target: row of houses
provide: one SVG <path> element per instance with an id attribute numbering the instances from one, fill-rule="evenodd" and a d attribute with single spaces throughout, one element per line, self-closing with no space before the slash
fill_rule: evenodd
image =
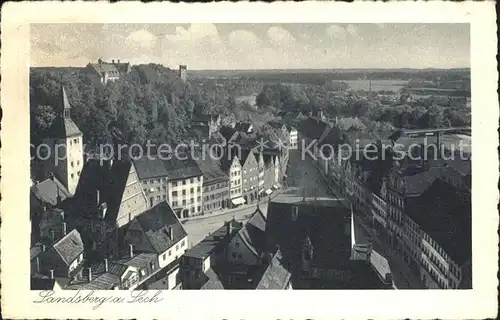
<path id="1" fill-rule="evenodd" d="M 386 260 L 370 248 L 363 248 L 356 245 L 351 210 L 338 200 L 306 198 L 295 195 L 279 195 L 270 202 L 266 214 L 258 208 L 246 223 L 233 220 L 227 222 L 185 253 L 181 259 L 180 274 L 183 289 L 318 289 L 392 289 L 391 271 Z"/>
<path id="2" fill-rule="evenodd" d="M 438 138 L 433 149 L 422 144 L 411 152 L 421 153 L 417 160 L 407 152 L 402 159 L 393 160 L 391 146 L 398 144 L 402 145 L 417 144 L 421 142 L 404 134 L 393 135 L 393 140 L 375 141 L 368 139 L 357 139 L 356 145 L 352 143 L 350 150 L 333 149 L 333 156 L 321 152 L 326 144 L 337 146 L 345 142 L 349 132 L 344 130 L 336 130 L 336 126 L 322 120 L 314 119 L 303 120 L 301 135 L 310 140 L 316 139 L 313 150 L 322 173 L 329 179 L 338 191 L 351 202 L 356 210 L 367 215 L 379 233 L 387 242 L 388 247 L 401 257 L 420 278 L 425 287 L 447 289 L 472 288 L 471 257 L 471 175 L 470 160 L 460 158 L 458 154 L 451 160 L 446 160 L 439 155 L 444 154 L 450 156 L 451 151 L 443 150 Z M 316 123 L 317 131 L 306 131 L 308 123 Z M 378 145 L 378 151 L 368 152 L 370 146 Z"/>

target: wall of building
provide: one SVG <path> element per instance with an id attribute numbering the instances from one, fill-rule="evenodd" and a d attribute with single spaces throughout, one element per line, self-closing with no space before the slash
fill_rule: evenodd
<path id="1" fill-rule="evenodd" d="M 242 197 L 242 168 L 236 158 L 235 158 L 230 168 L 230 187 L 229 185 L 230 193 L 230 198 L 233 199 L 240 197 Z"/>
<path id="2" fill-rule="evenodd" d="M 186 218 L 192 216 L 200 215 L 203 211 L 203 192 L 202 188 L 203 184 L 203 176 L 198 176 L 184 179 L 170 180 L 168 184 L 169 196 L 169 202 L 174 211 L 180 211 L 180 215 L 179 218 Z"/>
<path id="3" fill-rule="evenodd" d="M 229 179 L 225 180 L 219 180 L 210 182 L 209 184 L 205 183 L 203 187 L 203 212 L 208 213 L 227 207 L 227 202 L 229 199 Z"/>
<path id="4" fill-rule="evenodd" d="M 249 203 L 257 200 L 258 190 L 258 172 L 259 174 L 258 167 L 258 163 L 253 154 L 250 154 L 245 164 L 242 169 L 242 180 L 243 178 L 242 187 L 242 192 L 243 196 L 246 196 L 247 203 Z"/>
<path id="5" fill-rule="evenodd" d="M 139 181 L 137 174 L 133 165 L 131 165 L 125 188 L 123 192 L 122 201 L 118 212 L 117 221 L 118 228 L 132 221 L 134 217 L 142 213 L 147 210 L 148 206 L 145 194 L 144 194 L 141 183 Z"/>
<path id="6" fill-rule="evenodd" d="M 258 265 L 260 261 L 258 257 L 252 252 L 244 242 L 240 235 L 241 234 L 236 234 L 231 240 L 227 247 L 227 256 L 229 263 L 244 265 L 250 266 L 254 266 Z"/>
<path id="7" fill-rule="evenodd" d="M 161 269 L 162 268 L 163 268 L 182 256 L 187 249 L 188 244 L 188 240 L 187 236 L 183 238 L 170 248 L 158 256 L 158 263 Z"/>
<path id="8" fill-rule="evenodd" d="M 159 203 L 167 200 L 168 190 L 168 183 L 166 175 L 165 177 L 158 177 L 150 179 L 145 179 L 141 180 L 141 184 L 145 194 L 147 198 L 148 206 L 149 208 Z"/>

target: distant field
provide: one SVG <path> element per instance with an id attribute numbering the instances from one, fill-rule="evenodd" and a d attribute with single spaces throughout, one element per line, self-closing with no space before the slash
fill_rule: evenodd
<path id="1" fill-rule="evenodd" d="M 255 106 L 256 104 L 256 98 L 257 94 L 252 94 L 254 95 L 240 96 L 235 97 L 236 102 L 239 104 L 245 102 L 246 102 L 252 106 Z"/>
<path id="2" fill-rule="evenodd" d="M 371 80 L 371 91 L 393 91 L 397 92 L 405 86 L 407 85 L 408 81 L 406 80 Z M 370 80 L 341 80 L 335 82 L 344 82 L 348 84 L 351 89 L 355 91 L 362 90 L 366 91 L 370 90 Z"/>

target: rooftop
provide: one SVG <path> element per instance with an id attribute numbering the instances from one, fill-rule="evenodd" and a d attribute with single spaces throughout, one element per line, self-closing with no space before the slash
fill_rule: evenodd
<path id="1" fill-rule="evenodd" d="M 181 157 L 162 155 L 162 157 L 150 156 L 143 157 L 134 161 L 134 163 L 140 180 L 161 177 L 168 177 L 169 180 L 175 180 L 184 179 L 192 177 L 200 176 L 203 174 L 197 164 L 192 158 L 189 153 L 187 153 Z"/>
<path id="2" fill-rule="evenodd" d="M 282 262 L 283 257 L 279 249 L 273 256 L 266 269 L 256 288 L 257 290 L 261 290 L 265 289 L 270 290 L 274 289 L 281 290 L 285 289 L 290 282 L 291 274 L 284 266 Z"/>
<path id="3" fill-rule="evenodd" d="M 76 229 L 74 229 L 67 234 L 57 242 L 53 244 L 53 247 L 58 254 L 59 254 L 62 259 L 68 266 L 84 251 L 84 247 L 83 242 L 79 233 Z"/>
<path id="4" fill-rule="evenodd" d="M 135 217 L 138 222 L 145 233 L 147 239 L 151 244 L 157 254 L 161 254 L 176 244 L 188 235 L 187 233 L 170 206 L 167 202 L 162 202 Z M 169 235 L 171 231 L 173 235 Z"/>

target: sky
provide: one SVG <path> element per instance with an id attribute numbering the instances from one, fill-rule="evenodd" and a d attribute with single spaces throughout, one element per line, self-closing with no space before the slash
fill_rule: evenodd
<path id="1" fill-rule="evenodd" d="M 466 24 L 275 24 L 31 24 L 31 66 L 83 66 L 100 58 L 106 61 L 115 60 L 127 61 L 133 64 L 156 63 L 175 68 L 180 64 L 185 64 L 192 70 L 213 69 L 220 70 L 243 69 L 322 69 L 345 68 L 459 68 L 470 67 L 470 26 Z"/>

